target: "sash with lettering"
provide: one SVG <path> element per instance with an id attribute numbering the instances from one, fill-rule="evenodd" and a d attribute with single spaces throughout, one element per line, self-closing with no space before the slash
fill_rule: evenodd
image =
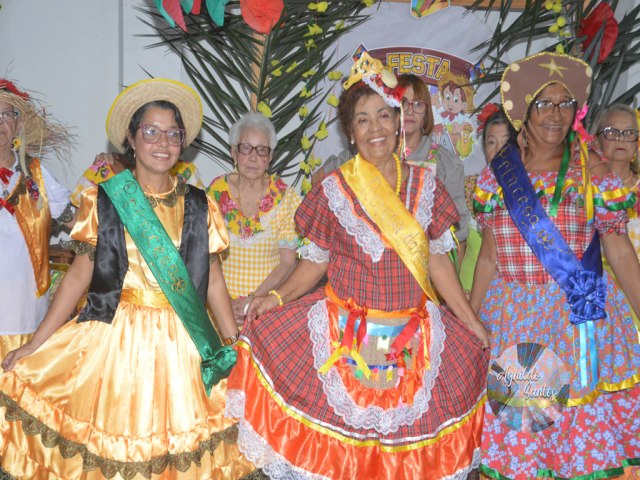
<path id="1" fill-rule="evenodd" d="M 592 384 L 597 381 L 597 371 L 595 343 L 595 336 L 592 321 L 605 318 L 606 286 L 602 277 L 602 264 L 599 237 L 596 231 L 580 262 L 541 205 L 522 162 L 518 148 L 515 144 L 509 143 L 491 160 L 491 167 L 498 183 L 502 189 L 504 202 L 513 221 L 525 240 L 545 269 L 550 274 L 565 293 L 570 308 L 569 319 L 572 324 L 579 326 L 581 351 L 581 383 L 586 387 L 587 341 L 588 335 L 591 363 L 591 378 Z"/>
<path id="2" fill-rule="evenodd" d="M 418 222 L 407 209 L 377 168 L 357 154 L 355 158 L 342 165 L 340 169 L 346 181 L 369 216 L 380 229 L 387 240 L 419 284 L 427 297 L 433 302 L 438 304 L 438 298 L 430 282 L 428 271 L 428 261 L 429 255 L 428 240 L 424 231 Z"/>
<path id="3" fill-rule="evenodd" d="M 101 185 L 111 200 L 121 220 L 150 269 L 163 292 L 181 320 L 202 358 L 201 367 L 201 375 L 208 396 L 213 386 L 229 375 L 231 368 L 235 365 L 237 354 L 229 345 L 223 347 L 204 306 L 198 295 L 184 263 L 178 251 L 153 210 L 137 181 L 127 169 Z"/>

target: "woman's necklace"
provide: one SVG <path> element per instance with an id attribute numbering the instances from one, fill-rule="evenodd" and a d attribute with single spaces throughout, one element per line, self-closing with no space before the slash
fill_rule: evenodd
<path id="1" fill-rule="evenodd" d="M 398 155 L 394 154 L 394 159 L 396 163 L 397 175 L 397 181 L 395 191 L 396 196 L 400 195 L 401 184 L 402 180 L 402 168 L 401 161 Z"/>
<path id="2" fill-rule="evenodd" d="M 260 183 L 259 188 L 260 192 L 257 202 L 256 200 L 257 209 L 255 215 L 253 215 L 253 219 L 259 217 L 260 203 L 264 194 L 264 177 L 260 179 Z M 241 187 L 241 177 L 238 173 L 238 183 L 237 181 L 238 188 L 237 203 L 240 210 L 245 214 L 245 210 L 242 206 Z"/>
<path id="3" fill-rule="evenodd" d="M 626 187 L 629 183 L 630 180 L 634 180 L 634 178 L 635 175 L 631 170 L 629 174 L 626 178 L 622 180 L 623 186 L 625 186 Z M 636 182 L 634 181 L 633 184 L 635 185 Z"/>

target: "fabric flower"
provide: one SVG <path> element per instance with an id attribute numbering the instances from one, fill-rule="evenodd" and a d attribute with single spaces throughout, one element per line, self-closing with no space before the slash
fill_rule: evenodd
<path id="1" fill-rule="evenodd" d="M 569 319 L 571 323 L 575 325 L 583 323 L 587 321 L 606 318 L 605 306 L 606 294 L 606 286 L 602 278 L 592 271 L 586 270 L 578 270 L 568 280 L 570 288 L 566 292 L 568 302 L 571 308 Z"/>
<path id="2" fill-rule="evenodd" d="M 267 118 L 271 118 L 272 116 L 272 112 L 269 106 L 263 101 L 262 101 L 258 103 L 257 109 L 263 116 Z"/>
<path id="3" fill-rule="evenodd" d="M 598 63 L 602 63 L 610 54 L 615 44 L 618 37 L 619 29 L 618 23 L 615 18 L 613 11 L 608 3 L 601 2 L 587 17 L 582 20 L 577 32 L 577 37 L 587 37 L 582 43 L 582 48 L 586 50 L 592 43 L 606 21 L 599 52 Z"/>
<path id="4" fill-rule="evenodd" d="M 299 108 L 298 113 L 301 118 L 305 118 L 308 114 L 309 112 L 308 107 L 307 105 L 303 105 L 303 106 Z"/>
<path id="5" fill-rule="evenodd" d="M 305 134 L 300 141 L 302 149 L 305 150 L 305 151 L 310 149 L 311 147 L 311 143 L 309 139 Z"/>
<path id="6" fill-rule="evenodd" d="M 231 198 L 227 191 L 223 191 L 220 196 L 218 202 L 220 206 L 221 210 L 224 215 L 228 213 L 235 208 L 235 202 Z"/>
<path id="7" fill-rule="evenodd" d="M 322 2 L 313 2 L 308 4 L 308 9 L 312 11 L 316 11 L 319 13 L 323 13 L 326 11 L 328 6 L 328 2 L 324 1 L 320 1 Z"/>
<path id="8" fill-rule="evenodd" d="M 271 195 L 265 195 L 267 196 L 263 197 L 259 204 L 259 210 L 264 213 L 268 212 L 269 211 L 273 208 L 274 203 L 273 198 Z"/>
<path id="9" fill-rule="evenodd" d="M 485 104 L 485 105 L 477 116 L 478 123 L 477 132 L 479 133 L 484 130 L 487 120 L 494 114 L 499 111 L 500 108 L 498 104 L 492 102 Z"/>
<path id="10" fill-rule="evenodd" d="M 332 106 L 336 108 L 338 107 L 339 103 L 339 99 L 336 95 L 332 94 L 331 93 L 327 99 L 327 103 Z"/>
<path id="11" fill-rule="evenodd" d="M 240 0 L 240 5 L 242 17 L 249 26 L 258 33 L 269 34 L 280 18 L 284 7 L 283 0 Z"/>
<path id="12" fill-rule="evenodd" d="M 314 135 L 318 140 L 322 140 L 326 138 L 328 135 L 328 133 L 326 125 L 324 121 L 322 121 L 319 126 L 317 131 L 316 131 Z"/>
<path id="13" fill-rule="evenodd" d="M 334 71 L 329 72 L 327 76 L 329 80 L 335 81 L 340 80 L 341 80 L 343 76 L 342 72 L 338 70 L 334 70 Z"/>

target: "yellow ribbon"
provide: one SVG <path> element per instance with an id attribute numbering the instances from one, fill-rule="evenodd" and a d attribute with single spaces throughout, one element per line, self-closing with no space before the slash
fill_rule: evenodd
<path id="1" fill-rule="evenodd" d="M 419 284 L 426 295 L 434 303 L 439 304 L 437 296 L 430 282 L 428 272 L 428 261 L 429 251 L 428 240 L 425 233 L 419 223 L 406 208 L 377 168 L 357 154 L 355 158 L 342 165 L 340 168 L 346 181 L 369 216 L 380 229 L 386 239 Z"/>

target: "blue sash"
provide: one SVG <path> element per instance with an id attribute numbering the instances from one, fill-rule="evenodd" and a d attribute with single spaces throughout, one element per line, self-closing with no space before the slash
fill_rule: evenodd
<path id="1" fill-rule="evenodd" d="M 569 319 L 572 324 L 579 326 L 581 351 L 581 383 L 586 387 L 587 341 L 588 336 L 591 361 L 592 384 L 597 381 L 597 371 L 595 337 L 592 320 L 605 319 L 606 285 L 602 277 L 602 265 L 599 236 L 595 233 L 592 240 L 580 262 L 541 205 L 521 160 L 519 150 L 515 144 L 509 143 L 491 160 L 491 167 L 498 183 L 503 191 L 504 202 L 513 221 L 525 240 L 545 269 L 550 274 L 565 293 L 570 308 Z"/>

